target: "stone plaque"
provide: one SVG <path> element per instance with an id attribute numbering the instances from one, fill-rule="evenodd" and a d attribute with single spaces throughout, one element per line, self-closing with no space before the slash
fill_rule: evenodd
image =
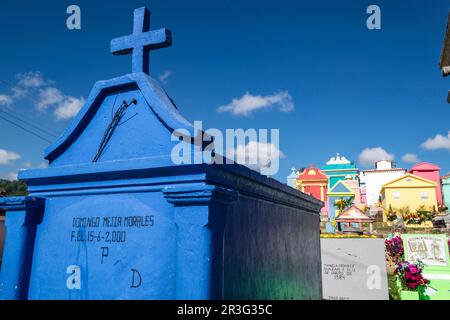
<path id="1" fill-rule="evenodd" d="M 384 251 L 384 239 L 321 239 L 322 277 L 323 298 L 327 300 L 385 300 L 389 299 L 388 292 L 386 265 Z"/>
<path id="2" fill-rule="evenodd" d="M 441 235 L 434 235 L 430 234 L 428 235 L 403 235 L 404 240 L 405 244 L 404 248 L 405 252 L 405 256 L 407 257 L 408 261 L 413 262 L 421 261 L 427 266 L 445 267 L 448 266 L 448 252 L 446 242 L 446 237 Z"/>

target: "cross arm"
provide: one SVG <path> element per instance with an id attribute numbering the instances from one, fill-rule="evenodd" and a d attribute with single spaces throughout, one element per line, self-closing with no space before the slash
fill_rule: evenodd
<path id="1" fill-rule="evenodd" d="M 139 47 L 148 47 L 151 49 L 157 49 L 165 47 L 171 46 L 172 42 L 172 36 L 170 30 L 164 28 L 156 30 L 139 34 L 134 34 L 117 38 L 111 40 L 111 52 L 117 55 L 121 55 L 130 53 L 134 48 Z"/>

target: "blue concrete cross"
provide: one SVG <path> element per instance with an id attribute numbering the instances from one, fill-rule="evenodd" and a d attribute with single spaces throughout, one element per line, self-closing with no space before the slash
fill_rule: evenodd
<path id="1" fill-rule="evenodd" d="M 116 55 L 122 55 L 132 53 L 132 72 L 143 72 L 149 75 L 149 65 L 150 51 L 170 46 L 172 45 L 171 33 L 168 29 L 162 28 L 157 30 L 149 31 L 150 27 L 150 12 L 145 6 L 134 10 L 134 17 L 133 32 L 131 35 L 119 37 L 111 40 L 111 52 Z"/>

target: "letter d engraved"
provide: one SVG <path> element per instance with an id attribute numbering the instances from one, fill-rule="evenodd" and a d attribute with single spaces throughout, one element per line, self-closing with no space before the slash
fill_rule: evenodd
<path id="1" fill-rule="evenodd" d="M 67 268 L 66 273 L 70 276 L 67 278 L 66 285 L 69 290 L 77 290 L 81 289 L 81 274 L 80 267 L 76 265 L 69 265 Z"/>
<path id="2" fill-rule="evenodd" d="M 131 288 L 137 288 L 141 286 L 142 282 L 142 278 L 138 270 L 134 269 L 131 269 L 132 273 L 132 277 Z"/>

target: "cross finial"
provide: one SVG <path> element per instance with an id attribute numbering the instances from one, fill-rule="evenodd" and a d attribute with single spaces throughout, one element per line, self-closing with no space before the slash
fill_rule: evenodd
<path id="1" fill-rule="evenodd" d="M 157 30 L 149 31 L 150 21 L 150 12 L 145 6 L 134 10 L 134 17 L 133 32 L 131 35 L 119 37 L 111 40 L 111 52 L 116 55 L 122 55 L 132 53 L 132 72 L 143 72 L 149 75 L 149 51 L 170 46 L 172 45 L 171 33 L 168 29 L 162 28 Z"/>

